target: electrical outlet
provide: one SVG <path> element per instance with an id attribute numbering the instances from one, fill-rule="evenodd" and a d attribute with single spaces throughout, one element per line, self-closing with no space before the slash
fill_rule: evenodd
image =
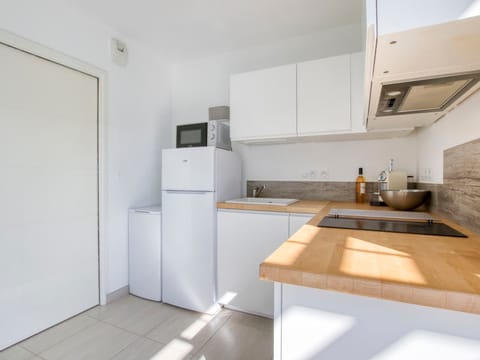
<path id="1" fill-rule="evenodd" d="M 318 178 L 318 171 L 315 169 L 311 169 L 307 171 L 302 173 L 302 175 L 301 175 L 303 179 L 313 180 Z"/>
<path id="2" fill-rule="evenodd" d="M 428 167 L 424 168 L 420 168 L 420 181 L 432 181 L 433 177 L 432 172 L 432 168 Z"/>
<path id="3" fill-rule="evenodd" d="M 327 169 L 322 169 L 320 172 L 320 179 L 323 180 L 328 180 L 329 176 L 328 171 Z"/>

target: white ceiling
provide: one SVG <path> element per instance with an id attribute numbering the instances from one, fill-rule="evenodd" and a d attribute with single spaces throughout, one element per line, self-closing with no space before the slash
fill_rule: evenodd
<path id="1" fill-rule="evenodd" d="M 84 11 L 95 16 L 118 32 L 157 49 L 170 59 L 180 60 L 249 47 L 286 38 L 360 22 L 361 6 L 362 1 L 358 0 L 65 0 Z"/>

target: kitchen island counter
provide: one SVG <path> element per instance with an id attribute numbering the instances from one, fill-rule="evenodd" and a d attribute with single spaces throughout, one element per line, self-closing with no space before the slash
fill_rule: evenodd
<path id="1" fill-rule="evenodd" d="M 330 208 L 340 208 L 373 210 L 384 209 L 363 204 L 331 202 L 324 205 L 311 220 L 285 242 L 260 265 L 260 277 L 264 280 L 385 299 L 420 305 L 442 308 L 480 314 L 480 236 L 447 220 L 434 216 L 455 229 L 467 235 L 467 238 L 409 234 L 317 227 L 322 218 L 329 213 Z"/>

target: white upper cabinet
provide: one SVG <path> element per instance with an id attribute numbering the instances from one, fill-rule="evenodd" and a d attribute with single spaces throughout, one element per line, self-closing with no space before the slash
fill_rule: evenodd
<path id="1" fill-rule="evenodd" d="M 332 132 L 347 131 L 351 129 L 350 105 L 351 82 L 350 81 L 350 55 L 339 56 L 310 61 L 301 63 L 297 65 L 297 123 L 298 135 L 313 135 Z"/>
<path id="2" fill-rule="evenodd" d="M 351 128 L 352 132 L 356 133 L 365 131 L 366 120 L 366 116 L 368 109 L 368 91 L 365 87 L 365 52 L 360 52 L 358 53 L 351 54 L 350 59 L 350 104 Z"/>
<path id="3" fill-rule="evenodd" d="M 438 24 L 475 16 L 480 15 L 480 6 L 476 4 L 477 0 L 404 0 L 400 1 L 396 0 L 382 0 L 377 2 L 378 34 L 381 35 L 392 33 Z M 375 0 L 368 0 L 368 2 L 375 2 Z"/>
<path id="4" fill-rule="evenodd" d="M 480 4 L 478 0 L 402 0 L 366 0 L 366 56 L 367 64 L 365 74 L 365 85 L 369 86 L 368 131 L 421 127 L 430 125 L 457 107 L 467 98 L 480 88 L 480 84 L 474 84 L 471 88 L 463 87 L 456 92 L 453 91 L 440 95 L 440 91 L 446 87 L 439 86 L 435 87 L 433 82 L 449 84 L 448 77 L 480 72 L 480 49 L 478 45 L 480 36 Z M 387 87 L 400 87 L 404 84 L 427 80 L 433 81 L 416 84 L 414 87 L 405 86 L 406 96 L 393 98 L 394 91 L 388 91 Z M 425 105 L 415 105 L 411 110 L 395 111 L 405 104 L 421 101 L 425 101 Z M 396 109 L 383 109 L 385 103 L 396 104 Z M 418 95 L 418 89 L 424 90 L 423 96 Z"/>
<path id="5" fill-rule="evenodd" d="M 296 65 L 292 64 L 274 68 L 233 75 L 231 77 L 230 101 L 231 113 L 230 129 L 232 140 L 264 139 L 296 136 Z"/>
<path id="6" fill-rule="evenodd" d="M 241 74 L 232 75 L 230 94 L 231 118 L 230 123 L 232 140 L 256 143 L 265 143 L 274 141 L 295 142 L 303 139 L 312 140 L 318 138 L 343 139 L 355 136 L 359 139 L 365 135 L 365 106 L 366 102 L 364 74 L 365 62 L 365 53 L 348 54 Z"/>

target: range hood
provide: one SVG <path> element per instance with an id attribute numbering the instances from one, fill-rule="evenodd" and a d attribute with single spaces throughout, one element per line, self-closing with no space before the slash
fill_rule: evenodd
<path id="1" fill-rule="evenodd" d="M 429 125 L 442 117 L 457 106 L 480 88 L 480 16 L 388 34 L 379 35 L 374 43 L 370 61 L 371 67 L 370 71 L 371 79 L 369 91 L 367 129 L 379 129 L 410 128 Z"/>
<path id="2" fill-rule="evenodd" d="M 444 111 L 469 90 L 479 82 L 480 78 L 480 71 L 476 73 L 441 77 L 439 78 L 402 82 L 384 85 L 382 86 L 380 96 L 378 107 L 376 113 L 376 117 L 398 115 L 415 114 L 433 112 L 439 113 Z"/>

